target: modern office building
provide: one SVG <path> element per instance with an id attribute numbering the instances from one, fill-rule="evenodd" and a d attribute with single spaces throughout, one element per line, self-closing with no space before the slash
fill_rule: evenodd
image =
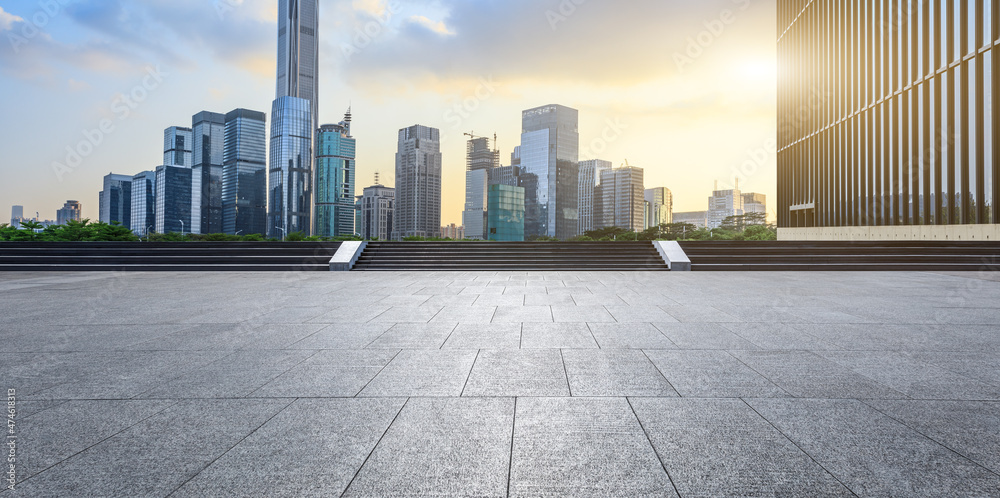
<path id="1" fill-rule="evenodd" d="M 488 187 L 487 211 L 488 215 L 487 228 L 487 240 L 501 242 L 521 242 L 525 241 L 524 224 L 524 188 L 502 184 L 495 184 Z"/>
<path id="2" fill-rule="evenodd" d="M 167 165 L 189 167 L 193 167 L 193 132 L 191 128 L 181 127 L 168 127 L 164 132 L 164 151 L 163 164 Z"/>
<path id="3" fill-rule="evenodd" d="M 758 214 L 762 214 L 766 217 L 767 213 L 766 204 L 766 195 L 757 193 L 742 193 L 744 214 L 749 214 L 753 213 Z"/>
<path id="4" fill-rule="evenodd" d="M 695 226 L 698 228 L 708 228 L 708 211 L 697 211 L 693 212 L 679 212 L 673 213 L 673 222 L 681 224 L 690 224 Z"/>
<path id="5" fill-rule="evenodd" d="M 192 169 L 179 166 L 163 165 L 156 168 L 155 187 L 156 191 L 155 202 L 155 232 L 160 233 L 190 233 L 192 222 L 191 214 L 192 202 Z"/>
<path id="6" fill-rule="evenodd" d="M 223 232 L 222 219 L 223 215 L 222 200 L 222 179 L 224 158 L 225 124 L 225 115 L 204 111 L 193 116 L 192 123 L 193 152 L 192 181 L 192 225 L 190 233 L 200 233 L 207 234 Z"/>
<path id="7" fill-rule="evenodd" d="M 131 198 L 132 202 L 131 213 L 131 228 L 133 233 L 142 238 L 155 228 L 156 222 L 156 171 L 140 172 L 132 177 L 132 189 Z"/>
<path id="8" fill-rule="evenodd" d="M 222 233 L 248 235 L 255 234 L 267 236 L 267 200 L 266 113 L 245 109 L 236 109 L 226 114 L 224 131 L 222 181 Z"/>
<path id="9" fill-rule="evenodd" d="M 309 102 L 310 130 L 315 131 L 318 127 L 319 114 L 318 99 L 319 49 L 319 0 L 278 0 L 278 43 L 276 85 L 276 99 L 283 97 L 293 97 L 303 99 Z"/>
<path id="10" fill-rule="evenodd" d="M 595 203 L 600 203 L 599 211 L 601 216 L 600 220 L 595 220 L 595 229 L 616 227 L 634 231 L 641 231 L 645 229 L 644 222 L 644 172 L 642 168 L 631 166 L 625 166 L 601 171 L 600 177 L 599 198 L 595 199 Z"/>
<path id="11" fill-rule="evenodd" d="M 56 211 L 56 225 L 64 225 L 71 220 L 78 222 L 82 220 L 82 207 L 80 202 L 75 200 L 67 200 L 62 208 Z M 134 198 L 134 185 L 133 187 L 133 200 Z"/>
<path id="12" fill-rule="evenodd" d="M 744 215 L 744 199 L 737 180 L 735 188 L 731 189 L 719 189 L 717 181 L 712 195 L 708 200 L 708 227 L 711 229 L 720 228 L 727 217 L 734 216 Z"/>
<path id="13" fill-rule="evenodd" d="M 13 205 L 12 208 L 11 221 L 10 225 L 13 227 L 20 224 L 19 223 L 24 217 L 23 210 L 23 206 L 19 205 Z"/>
<path id="14" fill-rule="evenodd" d="M 312 191 L 312 163 L 313 159 L 312 138 L 315 131 L 312 127 L 311 106 L 310 101 L 294 97 L 281 97 L 273 102 L 271 118 L 271 130 L 269 158 L 268 203 L 268 236 L 281 239 L 285 235 L 297 232 L 308 235 L 311 229 Z"/>
<path id="15" fill-rule="evenodd" d="M 580 162 L 579 171 L 578 202 L 579 230 L 580 235 L 588 231 L 594 230 L 595 226 L 594 210 L 595 206 L 595 189 L 600 182 L 602 171 L 613 169 L 613 163 L 603 160 L 586 160 Z"/>
<path id="16" fill-rule="evenodd" d="M 663 224 L 669 224 L 673 223 L 673 203 L 672 194 L 669 189 L 662 187 L 656 187 L 658 188 L 646 189 L 644 194 L 645 200 L 644 204 L 645 210 L 645 228 L 657 227 Z"/>
<path id="17" fill-rule="evenodd" d="M 568 239 L 578 234 L 578 194 L 579 148 L 578 111 L 561 105 L 548 105 L 522 111 L 522 129 L 521 144 L 518 152 L 521 169 L 522 185 L 525 189 L 525 233 L 528 238 L 546 236 Z"/>
<path id="18" fill-rule="evenodd" d="M 396 206 L 394 218 L 394 237 L 403 238 L 412 236 L 431 237 L 440 237 L 441 221 L 441 204 L 442 158 L 440 146 L 440 133 L 438 129 L 419 125 L 399 130 L 395 167 L 396 195 Z"/>
<path id="19" fill-rule="evenodd" d="M 512 186 L 520 186 L 520 166 L 501 166 L 489 169 L 488 181 L 489 185 L 495 185 L 500 184 Z"/>
<path id="20" fill-rule="evenodd" d="M 487 190 L 490 172 L 500 167 L 500 151 L 492 148 L 490 139 L 486 137 L 473 137 L 467 143 L 466 198 L 463 214 L 463 222 L 466 237 L 475 240 L 486 240 L 486 228 Z"/>
<path id="21" fill-rule="evenodd" d="M 959 239 L 1000 237 L 997 195 L 1000 191 L 1000 156 L 992 151 L 1000 132 L 1000 118 L 994 98 L 1000 88 L 1000 63 L 993 47 L 1000 36 L 1000 11 L 994 2 L 949 2 L 784 2 L 778 4 L 778 222 L 780 239 Z"/>
<path id="22" fill-rule="evenodd" d="M 363 195 L 359 197 L 360 206 L 357 227 L 358 233 L 363 239 L 368 240 L 376 239 L 384 241 L 393 239 L 393 222 L 395 206 L 395 189 L 381 185 L 376 175 L 375 185 L 363 189 Z"/>
<path id="23" fill-rule="evenodd" d="M 103 178 L 103 189 L 99 195 L 99 220 L 105 223 L 118 223 L 127 228 L 131 228 L 131 182 L 132 178 L 130 175 L 108 174 Z"/>
<path id="24" fill-rule="evenodd" d="M 440 237 L 455 240 L 465 240 L 465 226 L 459 226 L 453 223 L 447 226 L 440 227 Z"/>
<path id="25" fill-rule="evenodd" d="M 338 124 L 321 125 L 317 133 L 315 176 L 315 192 L 314 235 L 326 237 L 348 236 L 357 233 L 355 227 L 355 211 L 356 141 L 351 134 L 351 113 L 349 108 L 343 120 Z"/>

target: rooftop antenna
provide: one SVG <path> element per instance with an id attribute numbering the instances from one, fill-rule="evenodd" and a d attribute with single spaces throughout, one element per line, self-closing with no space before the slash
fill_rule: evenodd
<path id="1" fill-rule="evenodd" d="M 374 174 L 375 185 L 381 185 L 379 181 L 379 172 L 376 170 Z"/>

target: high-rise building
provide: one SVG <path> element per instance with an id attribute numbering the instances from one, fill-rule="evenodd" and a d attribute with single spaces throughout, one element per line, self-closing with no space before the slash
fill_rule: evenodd
<path id="1" fill-rule="evenodd" d="M 348 236 L 355 234 L 355 210 L 356 142 L 351 133 L 351 113 L 350 108 L 340 123 L 320 126 L 317 134 L 315 178 L 315 226 L 314 235 L 327 237 Z"/>
<path id="2" fill-rule="evenodd" d="M 765 194 L 753 193 L 742 193 L 744 214 L 749 214 L 753 213 L 758 214 L 762 214 L 766 217 L 767 213 L 766 204 L 766 198 Z"/>
<path id="3" fill-rule="evenodd" d="M 82 207 L 80 202 L 75 200 L 69 200 L 64 203 L 64 207 L 56 211 L 56 225 L 64 225 L 71 220 L 80 222 L 82 219 Z M 133 191 L 133 197 L 134 195 L 134 189 Z"/>
<path id="4" fill-rule="evenodd" d="M 672 193 L 669 189 L 662 187 L 659 187 L 645 190 L 645 228 L 657 227 L 663 224 L 669 224 L 673 223 L 672 215 L 673 207 Z"/>
<path id="5" fill-rule="evenodd" d="M 191 212 L 192 220 L 191 233 L 222 233 L 222 181 L 225 132 L 225 115 L 204 111 L 193 116 L 192 135 L 193 139 L 192 206 Z"/>
<path id="6" fill-rule="evenodd" d="M 164 132 L 164 153 L 163 164 L 167 165 L 189 167 L 193 167 L 193 146 L 192 129 L 184 127 L 175 127 L 167 128 Z"/>
<path id="7" fill-rule="evenodd" d="M 526 237 L 547 236 L 568 239 L 578 234 L 578 194 L 579 152 L 578 111 L 561 105 L 547 105 L 522 112 L 522 134 L 519 155 L 522 172 L 522 184 L 525 188 L 525 227 Z"/>
<path id="8" fill-rule="evenodd" d="M 131 183 L 132 177 L 129 175 L 109 174 L 104 177 L 103 183 L 104 187 L 99 196 L 99 203 L 100 221 L 107 223 L 118 223 L 127 228 L 131 228 Z"/>
<path id="9" fill-rule="evenodd" d="M 493 168 L 489 169 L 488 181 L 489 185 L 497 185 L 499 184 L 511 186 L 520 186 L 520 166 L 501 166 Z"/>
<path id="10" fill-rule="evenodd" d="M 447 226 L 440 227 L 440 237 L 455 240 L 465 240 L 465 227 L 457 225 L 453 223 Z"/>
<path id="11" fill-rule="evenodd" d="M 267 235 L 267 198 L 266 115 L 262 112 L 244 109 L 237 109 L 225 114 L 222 179 L 222 233 L 248 235 L 254 234 Z"/>
<path id="12" fill-rule="evenodd" d="M 278 39 L 276 100 L 282 97 L 295 97 L 309 101 L 310 130 L 316 131 L 319 118 L 318 95 L 319 51 L 319 0 L 278 0 Z"/>
<path id="13" fill-rule="evenodd" d="M 191 215 L 192 201 L 192 169 L 179 166 L 163 165 L 157 167 L 155 171 L 155 232 L 160 233 L 168 233 L 172 232 L 189 233 L 192 223 Z"/>
<path id="14" fill-rule="evenodd" d="M 365 240 L 377 239 L 383 241 L 393 239 L 393 222 L 395 206 L 395 188 L 387 187 L 380 184 L 376 175 L 375 185 L 363 189 L 363 195 L 359 197 L 360 206 L 359 211 L 360 215 L 357 226 L 358 234 Z"/>
<path id="15" fill-rule="evenodd" d="M 586 160 L 580 162 L 579 170 L 578 205 L 579 226 L 578 230 L 581 235 L 588 231 L 594 230 L 595 226 L 594 207 L 595 209 L 595 187 L 599 184 L 601 177 L 601 172 L 612 169 L 613 165 L 611 162 L 603 160 Z"/>
<path id="16" fill-rule="evenodd" d="M 735 188 L 731 189 L 725 189 L 719 190 L 717 181 L 712 195 L 708 200 L 708 228 L 713 229 L 721 227 L 726 218 L 733 216 L 739 216 L 744 214 L 744 199 L 740 190 L 739 190 L 738 179 Z"/>
<path id="17" fill-rule="evenodd" d="M 463 222 L 466 237 L 475 240 L 485 240 L 486 234 L 487 188 L 489 184 L 489 173 L 500 166 L 500 151 L 492 148 L 490 139 L 486 137 L 473 137 L 467 143 L 466 198 L 465 207 L 463 213 Z"/>
<path id="18" fill-rule="evenodd" d="M 524 188 L 502 184 L 495 184 L 488 187 L 488 207 L 487 240 L 502 242 L 521 242 L 525 241 L 524 232 Z"/>
<path id="19" fill-rule="evenodd" d="M 271 118 L 271 132 L 269 156 L 268 235 L 277 238 L 296 232 L 308 235 L 311 229 L 312 192 L 312 163 L 313 159 L 312 138 L 315 131 L 313 127 L 309 100 L 293 97 L 281 97 L 273 102 Z"/>
<path id="20" fill-rule="evenodd" d="M 132 177 L 132 189 L 131 228 L 134 234 L 140 237 L 146 236 L 156 225 L 156 170 L 140 172 Z"/>
<path id="21" fill-rule="evenodd" d="M 779 238 L 966 239 L 1000 235 L 1000 155 L 992 150 L 1000 140 L 1000 118 L 995 97 L 1000 91 L 1000 60 L 995 47 L 1000 35 L 1000 11 L 995 3 L 965 0 L 914 2 L 781 2 L 778 6 L 778 210 Z"/>
<path id="22" fill-rule="evenodd" d="M 631 166 L 619 167 L 601 171 L 600 198 L 594 202 L 600 202 L 601 206 L 600 210 L 601 218 L 600 222 L 595 221 L 595 228 L 605 228 L 616 227 L 634 231 L 644 231 L 644 172 L 642 168 Z"/>
<path id="23" fill-rule="evenodd" d="M 23 206 L 19 205 L 12 206 L 11 226 L 19 225 L 19 221 L 23 219 Z"/>
<path id="24" fill-rule="evenodd" d="M 399 130 L 395 167 L 396 193 L 396 207 L 394 215 L 394 237 L 403 238 L 412 236 L 429 237 L 440 237 L 441 221 L 441 190 L 442 156 L 440 150 L 440 133 L 438 129 L 419 125 L 410 127 Z"/>

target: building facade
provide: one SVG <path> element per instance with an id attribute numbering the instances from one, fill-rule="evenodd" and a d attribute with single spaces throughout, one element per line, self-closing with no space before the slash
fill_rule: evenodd
<path id="1" fill-rule="evenodd" d="M 462 219 L 466 237 L 475 240 L 486 240 L 487 213 L 488 175 L 489 169 L 477 169 L 466 172 L 466 199 Z"/>
<path id="2" fill-rule="evenodd" d="M 644 172 L 642 168 L 631 166 L 617 168 L 601 171 L 599 192 L 600 198 L 594 202 L 600 202 L 599 213 L 601 217 L 599 221 L 595 221 L 595 229 L 616 227 L 634 231 L 641 231 L 645 229 L 644 222 Z"/>
<path id="3" fill-rule="evenodd" d="M 274 101 L 272 108 L 268 184 L 268 219 L 267 232 L 269 237 L 280 238 L 290 233 L 299 232 L 308 236 L 311 229 L 312 189 L 313 133 L 310 101 L 294 97 L 282 97 Z"/>
<path id="4" fill-rule="evenodd" d="M 595 220 L 594 216 L 595 200 L 595 189 L 600 182 L 601 178 L 601 172 L 612 169 L 613 165 L 611 162 L 603 160 L 586 160 L 580 162 L 579 171 L 578 204 L 579 226 L 578 230 L 580 234 L 590 231 L 595 229 Z"/>
<path id="5" fill-rule="evenodd" d="M 176 126 L 165 129 L 164 134 L 164 145 L 163 164 L 176 166 L 193 167 L 193 130 L 190 128 Z"/>
<path id="6" fill-rule="evenodd" d="M 744 214 L 760 214 L 764 215 L 766 220 L 767 213 L 766 204 L 766 195 L 757 193 L 742 193 Z"/>
<path id="7" fill-rule="evenodd" d="M 276 82 L 276 99 L 283 97 L 293 97 L 303 99 L 309 102 L 310 130 L 314 131 L 318 128 L 319 112 L 318 100 L 319 50 L 319 0 L 278 0 L 278 44 Z"/>
<path id="8" fill-rule="evenodd" d="M 464 226 L 459 226 L 453 223 L 447 226 L 440 227 L 440 237 L 444 238 L 448 238 L 454 240 L 465 240 L 465 230 Z"/>
<path id="9" fill-rule="evenodd" d="M 377 239 L 381 241 L 392 240 L 395 204 L 395 189 L 378 184 L 376 178 L 376 185 L 365 188 L 359 200 L 360 204 L 358 226 L 358 234 L 365 240 Z"/>
<path id="10" fill-rule="evenodd" d="M 644 226 L 647 228 L 657 227 L 663 224 L 669 224 L 673 223 L 673 204 L 672 193 L 669 189 L 662 187 L 656 187 L 658 188 L 646 189 L 644 194 L 645 220 Z"/>
<path id="11" fill-rule="evenodd" d="M 155 204 L 155 232 L 160 233 L 189 233 L 192 223 L 191 215 L 192 201 L 192 169 L 178 166 L 163 165 L 156 168 L 155 187 L 156 191 Z"/>
<path id="12" fill-rule="evenodd" d="M 690 224 L 698 228 L 708 228 L 708 211 L 696 211 L 694 212 L 679 212 L 673 213 L 673 223 Z"/>
<path id="13" fill-rule="evenodd" d="M 487 240 L 499 242 L 521 242 L 525 241 L 524 222 L 524 188 L 502 184 L 495 184 L 488 187 L 488 205 Z"/>
<path id="14" fill-rule="evenodd" d="M 778 5 L 778 221 L 780 238 L 882 238 L 888 236 L 910 238 L 953 238 L 985 231 L 1000 234 L 996 196 L 1000 191 L 1000 157 L 992 151 L 1000 132 L 1000 117 L 993 97 L 1000 88 L 1000 63 L 993 48 L 1000 37 L 1000 9 L 992 2 L 953 1 L 847 3 L 829 1 L 785 2 Z"/>
<path id="15" fill-rule="evenodd" d="M 521 144 L 518 152 L 521 169 L 522 185 L 525 189 L 525 231 L 528 238 L 546 236 L 567 239 L 577 235 L 579 226 L 578 202 L 579 147 L 578 110 L 559 105 L 547 105 L 522 112 L 522 131 Z"/>
<path id="16" fill-rule="evenodd" d="M 401 238 L 416 236 L 433 238 L 440 236 L 441 222 L 441 203 L 442 159 L 440 144 L 440 134 L 439 129 L 417 125 L 399 130 L 395 167 L 396 195 L 396 208 L 394 218 L 394 237 Z"/>
<path id="17" fill-rule="evenodd" d="M 99 195 L 99 203 L 100 221 L 106 223 L 118 223 L 127 228 L 131 228 L 131 183 L 132 177 L 128 175 L 109 174 L 103 178 L 103 189 Z"/>
<path id="18" fill-rule="evenodd" d="M 314 235 L 326 237 L 350 236 L 356 234 L 355 217 L 356 140 L 351 136 L 351 113 L 349 109 L 343 120 L 338 124 L 323 125 L 318 129 L 317 136 L 315 174 L 315 226 Z"/>
<path id="19" fill-rule="evenodd" d="M 713 229 L 718 228 L 722 226 L 725 219 L 731 216 L 738 216 L 744 214 L 744 198 L 737 184 L 734 189 L 719 189 L 717 184 L 712 196 L 708 200 L 708 228 Z"/>
<path id="20" fill-rule="evenodd" d="M 156 171 L 140 172 L 132 177 L 132 192 L 131 225 L 132 232 L 140 237 L 144 237 L 155 228 L 156 220 L 155 216 L 156 212 Z"/>
<path id="21" fill-rule="evenodd" d="M 67 200 L 64 204 L 63 208 L 57 210 L 56 217 L 56 225 L 64 225 L 70 221 L 76 221 L 78 222 L 82 220 L 82 206 L 80 202 L 75 200 Z M 134 186 L 133 188 L 133 200 L 134 198 Z"/>
<path id="22" fill-rule="evenodd" d="M 213 112 L 203 111 L 193 116 L 192 121 L 192 170 L 192 225 L 190 233 L 223 233 L 222 223 L 223 212 L 222 201 L 222 179 L 224 158 L 225 122 L 225 115 Z"/>
<path id="23" fill-rule="evenodd" d="M 488 181 L 489 185 L 495 185 L 499 184 L 511 186 L 520 186 L 520 166 L 501 166 L 489 169 Z"/>
<path id="24" fill-rule="evenodd" d="M 222 181 L 222 232 L 229 234 L 251 235 L 252 234 L 267 235 L 267 198 L 266 113 L 245 109 L 236 109 L 226 114 L 224 131 Z"/>

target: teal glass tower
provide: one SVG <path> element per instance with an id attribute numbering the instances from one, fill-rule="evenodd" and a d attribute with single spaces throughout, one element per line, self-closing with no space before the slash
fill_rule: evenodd
<path id="1" fill-rule="evenodd" d="M 356 152 L 356 140 L 350 135 L 351 113 L 348 109 L 343 121 L 337 124 L 322 125 L 317 132 L 316 148 L 315 187 L 315 225 L 314 234 L 323 237 L 351 236 L 355 234 L 356 198 L 355 194 Z"/>
<path id="2" fill-rule="evenodd" d="M 488 241 L 507 242 L 523 242 L 525 238 L 525 188 L 501 184 L 489 185 L 487 199 Z"/>

